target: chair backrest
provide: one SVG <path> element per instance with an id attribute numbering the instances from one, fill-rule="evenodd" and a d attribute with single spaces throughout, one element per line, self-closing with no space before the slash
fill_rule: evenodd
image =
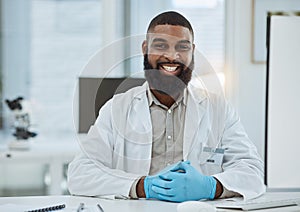
<path id="1" fill-rule="evenodd" d="M 139 78 L 96 78 L 80 77 L 79 80 L 79 124 L 78 133 L 86 133 L 90 127 L 95 121 L 101 108 L 108 100 L 112 98 L 114 94 L 121 93 L 125 92 L 131 88 L 142 85 L 145 81 L 145 79 Z"/>

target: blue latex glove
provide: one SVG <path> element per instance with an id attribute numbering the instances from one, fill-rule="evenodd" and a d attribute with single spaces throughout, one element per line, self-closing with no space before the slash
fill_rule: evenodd
<path id="1" fill-rule="evenodd" d="M 162 170 L 157 174 L 155 175 L 147 176 L 144 180 L 144 188 L 146 196 L 147 199 L 156 198 L 154 199 L 159 199 L 158 196 L 158 194 L 154 192 L 151 188 L 153 185 L 153 183 L 152 183 L 154 179 L 160 179 L 160 177 L 159 176 L 167 173 L 171 171 L 175 171 L 179 170 L 179 169 L 181 162 L 182 161 L 178 162 L 169 166 L 168 166 Z"/>
<path id="2" fill-rule="evenodd" d="M 209 199 L 214 199 L 215 194 L 216 190 L 216 179 L 211 176 L 205 176 L 200 173 L 192 166 L 189 163 L 183 162 L 178 165 L 176 169 L 181 171 L 176 171 L 171 170 L 166 173 L 160 174 L 158 178 L 153 179 L 152 184 L 151 190 L 157 194 L 158 199 L 175 202 L 180 202 L 192 200 Z"/>

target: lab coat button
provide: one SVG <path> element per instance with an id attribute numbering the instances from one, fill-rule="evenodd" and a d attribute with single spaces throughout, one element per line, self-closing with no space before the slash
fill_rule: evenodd
<path id="1" fill-rule="evenodd" d="M 169 140 L 173 137 L 169 135 L 170 136 L 167 136 L 168 141 Z"/>
<path id="2" fill-rule="evenodd" d="M 169 108 L 168 113 L 171 114 L 172 112 L 171 108 L 170 110 Z"/>

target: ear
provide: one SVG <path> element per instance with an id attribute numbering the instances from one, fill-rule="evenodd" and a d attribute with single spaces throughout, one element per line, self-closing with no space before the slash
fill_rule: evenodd
<path id="1" fill-rule="evenodd" d="M 194 55 L 195 48 L 195 44 L 192 45 L 192 51 Z"/>
<path id="2" fill-rule="evenodd" d="M 144 40 L 142 44 L 142 49 L 143 55 L 147 54 L 148 53 L 148 49 L 147 40 Z"/>

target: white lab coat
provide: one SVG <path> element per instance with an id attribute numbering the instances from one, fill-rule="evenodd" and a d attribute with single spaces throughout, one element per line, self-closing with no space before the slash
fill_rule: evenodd
<path id="1" fill-rule="evenodd" d="M 72 194 L 92 196 L 111 195 L 128 197 L 131 186 L 137 178 L 148 175 L 150 167 L 152 142 L 152 126 L 146 91 L 148 86 L 146 82 L 143 86 L 134 88 L 123 94 L 116 95 L 103 106 L 95 123 L 89 130 L 87 138 L 80 142 L 82 153 L 70 163 L 68 173 L 68 182 L 69 190 Z M 183 154 L 184 160 L 190 160 L 192 165 L 203 174 L 215 176 L 228 190 L 240 193 L 247 199 L 261 195 L 265 190 L 263 179 L 263 163 L 257 152 L 255 145 L 248 138 L 240 122 L 239 118 L 227 102 L 222 97 L 208 93 L 198 88 L 197 89 L 189 85 L 188 90 L 188 96 L 184 129 Z M 219 165 L 205 162 L 210 155 L 201 151 L 205 146 L 214 148 L 218 147 L 226 149 L 222 164 Z"/>

